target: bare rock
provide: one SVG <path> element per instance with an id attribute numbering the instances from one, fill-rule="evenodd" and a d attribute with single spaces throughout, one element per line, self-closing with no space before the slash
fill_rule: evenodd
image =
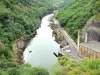
<path id="1" fill-rule="evenodd" d="M 87 33 L 88 35 L 88 39 L 87 40 L 89 41 L 94 40 L 100 42 L 100 21 L 93 20 L 89 20 L 89 21 L 85 26 L 83 29 L 84 34 Z"/>
<path id="2" fill-rule="evenodd" d="M 21 41 L 17 42 L 17 48 L 21 49 L 25 48 L 25 41 L 23 40 L 19 40 Z"/>
<path id="3" fill-rule="evenodd" d="M 67 45 L 69 44 L 65 41 L 67 40 L 63 40 L 60 44 L 61 44 L 60 47 L 61 48 L 62 48 Z"/>

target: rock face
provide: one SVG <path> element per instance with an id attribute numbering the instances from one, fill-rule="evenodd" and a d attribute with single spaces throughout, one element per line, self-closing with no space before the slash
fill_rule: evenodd
<path id="1" fill-rule="evenodd" d="M 24 56 L 23 55 L 24 51 L 28 44 L 28 42 L 32 39 L 30 38 L 36 37 L 34 36 L 38 33 L 34 32 L 33 34 L 26 38 L 23 38 L 17 39 L 13 48 L 14 52 L 13 50 L 13 54 L 15 59 L 13 61 L 18 63 L 19 64 L 23 64 L 24 62 L 23 58 Z"/>
<path id="2" fill-rule="evenodd" d="M 65 41 L 67 40 L 64 40 L 60 42 L 60 48 L 64 48 L 63 47 L 68 45 L 69 44 Z"/>
<path id="3" fill-rule="evenodd" d="M 100 21 L 90 20 L 83 29 L 83 31 L 87 32 L 88 35 L 86 36 L 88 37 L 87 41 L 91 41 L 94 40 L 98 42 L 100 42 Z"/>
<path id="4" fill-rule="evenodd" d="M 87 40 L 89 41 L 94 40 L 100 42 L 100 33 L 99 33 L 94 30 L 90 30 L 86 33 L 88 33 L 88 37 L 87 35 L 88 39 Z"/>
<path id="5" fill-rule="evenodd" d="M 25 48 L 25 40 L 21 40 L 17 42 L 17 48 L 21 49 Z"/>
<path id="6" fill-rule="evenodd" d="M 14 51 L 14 57 L 17 59 L 13 60 L 18 63 L 19 64 L 20 64 L 24 63 L 23 58 L 23 53 L 27 45 L 28 41 L 27 39 L 19 39 L 16 43 L 16 49 Z"/>

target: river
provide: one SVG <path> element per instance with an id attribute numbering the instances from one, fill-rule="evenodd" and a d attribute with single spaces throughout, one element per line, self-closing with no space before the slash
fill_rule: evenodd
<path id="1" fill-rule="evenodd" d="M 25 64 L 26 63 L 28 63 L 32 65 L 32 66 L 36 66 L 37 68 L 37 66 L 42 67 L 48 69 L 53 65 L 51 64 L 55 64 L 58 60 L 57 58 L 53 53 L 53 52 L 58 53 L 59 48 L 60 50 L 60 46 L 59 44 L 55 42 L 55 38 L 56 37 L 52 36 L 53 30 L 49 27 L 51 26 L 49 26 L 51 22 L 50 23 L 50 19 L 53 15 L 54 14 L 50 14 L 48 15 L 43 17 L 42 21 L 41 22 L 41 26 L 38 30 L 37 28 L 37 35 L 33 38 L 31 40 L 29 43 L 29 44 L 25 50 L 24 55 Z"/>

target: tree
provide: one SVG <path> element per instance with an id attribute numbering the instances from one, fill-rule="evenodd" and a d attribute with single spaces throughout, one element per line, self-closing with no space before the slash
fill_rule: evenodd
<path id="1" fill-rule="evenodd" d="M 100 63 L 99 65 L 100 61 L 100 58 L 97 59 L 93 58 L 94 59 L 85 58 L 80 61 L 78 61 L 65 57 L 60 57 L 59 60 L 59 62 L 62 66 L 63 67 L 59 69 L 61 70 L 62 70 L 63 75 L 99 75 L 100 73 Z M 54 69 L 54 74 L 57 75 L 56 73 L 60 73 L 59 72 L 59 70 L 58 66 L 55 66 L 53 67 L 57 69 L 55 71 Z M 57 71 L 58 69 L 58 72 Z"/>
<path id="2" fill-rule="evenodd" d="M 75 32 L 79 29 L 82 29 L 89 19 L 93 17 L 95 15 L 97 15 L 97 13 L 100 13 L 100 9 L 99 11 L 100 7 L 100 1 L 98 0 L 75 0 L 73 1 L 62 8 L 58 11 L 58 14 L 56 18 L 59 20 L 62 26 L 69 30 L 69 33 L 76 43 L 76 40 L 77 38 L 75 34 L 78 34 Z"/>

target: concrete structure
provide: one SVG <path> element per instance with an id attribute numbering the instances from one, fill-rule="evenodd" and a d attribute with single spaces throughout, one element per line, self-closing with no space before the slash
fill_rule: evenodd
<path id="1" fill-rule="evenodd" d="M 93 58 L 100 58 L 100 42 L 94 41 L 90 41 L 82 43 L 81 43 L 79 47 L 79 54 L 82 58 L 86 57 Z"/>
<path id="2" fill-rule="evenodd" d="M 58 55 L 60 56 L 64 55 L 62 56 L 68 56 L 69 57 L 70 56 L 75 58 L 73 59 L 80 60 L 80 58 L 78 54 L 77 47 L 78 49 L 77 45 L 73 40 L 64 29 L 64 28 L 61 27 L 59 21 L 55 19 L 53 20 L 54 22 L 54 24 L 58 25 L 58 27 L 61 33 L 65 40 L 68 44 L 70 48 L 71 49 L 61 50 L 59 51 Z M 67 50 L 67 51 L 66 52 L 66 50 Z"/>
<path id="3" fill-rule="evenodd" d="M 79 51 L 79 47 L 80 41 L 80 31 L 78 31 L 78 39 L 77 44 L 78 46 L 77 51 Z"/>

